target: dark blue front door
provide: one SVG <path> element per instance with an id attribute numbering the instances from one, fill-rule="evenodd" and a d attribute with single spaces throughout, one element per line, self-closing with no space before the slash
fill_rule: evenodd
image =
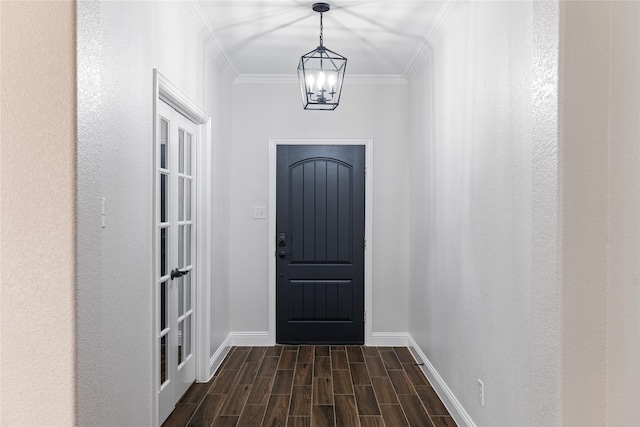
<path id="1" fill-rule="evenodd" d="M 364 344 L 364 254 L 365 220 L 365 146 L 311 145 L 304 146 L 279 145 L 277 151 L 276 255 L 277 259 L 276 322 L 276 342 L 281 343 L 341 343 Z"/>

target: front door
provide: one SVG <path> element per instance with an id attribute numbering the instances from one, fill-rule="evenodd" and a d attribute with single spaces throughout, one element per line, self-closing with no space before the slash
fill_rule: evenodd
<path id="1" fill-rule="evenodd" d="M 158 286 L 156 304 L 156 334 L 159 352 L 156 373 L 159 379 L 159 419 L 161 424 L 169 415 L 177 402 L 195 380 L 194 334 L 195 280 L 195 206 L 195 171 L 196 125 L 164 102 L 158 101 L 156 161 L 156 205 L 155 210 L 156 234 L 156 286 Z"/>
<path id="2" fill-rule="evenodd" d="M 276 206 L 276 342 L 281 343 L 329 343 L 364 344 L 364 255 L 365 221 L 365 147 L 341 145 L 279 145 L 277 149 Z"/>

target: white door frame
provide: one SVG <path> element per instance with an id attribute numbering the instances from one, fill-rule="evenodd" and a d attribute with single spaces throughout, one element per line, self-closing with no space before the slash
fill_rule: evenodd
<path id="1" fill-rule="evenodd" d="M 192 101 L 154 68 L 153 73 L 154 96 L 153 101 L 153 119 L 154 173 L 153 178 L 154 186 L 153 207 L 157 204 L 155 186 L 156 178 L 155 157 L 157 134 L 158 101 L 163 101 L 170 105 L 197 125 L 196 161 L 196 195 L 197 199 L 196 216 L 196 282 L 195 293 L 196 303 L 194 343 L 195 345 L 196 381 L 205 382 L 209 380 L 210 314 L 210 295 L 211 269 L 209 259 L 211 252 L 210 228 L 211 218 L 210 200 L 211 188 L 211 117 L 205 111 Z M 152 335 L 151 333 L 154 365 L 158 367 L 160 354 L 157 337 L 157 286 L 153 286 Z M 155 368 L 153 371 L 153 424 L 157 426 L 159 409 L 158 395 L 159 379 Z M 157 236 L 155 218 L 151 219 L 155 249 Z M 155 276 L 157 259 L 154 252 L 153 261 L 153 271 Z"/>
<path id="2" fill-rule="evenodd" d="M 373 139 L 283 139 L 269 138 L 269 222 L 268 239 L 269 243 L 268 254 L 269 258 L 268 269 L 268 345 L 275 345 L 276 341 L 276 213 L 276 193 L 277 145 L 363 145 L 365 149 L 365 236 L 366 243 L 365 252 L 364 290 L 365 294 L 365 345 L 372 345 L 372 325 L 373 321 L 372 298 L 373 279 L 372 272 L 372 259 L 373 237 L 372 228 L 373 206 Z"/>

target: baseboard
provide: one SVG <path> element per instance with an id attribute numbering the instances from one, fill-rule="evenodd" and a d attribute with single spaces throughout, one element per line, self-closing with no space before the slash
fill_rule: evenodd
<path id="1" fill-rule="evenodd" d="M 233 346 L 269 346 L 269 336 L 268 331 L 243 331 L 241 332 L 230 332 L 227 339 L 229 340 L 228 345 Z M 372 335 L 371 342 L 367 345 L 374 346 L 384 347 L 399 346 L 408 346 L 408 332 L 373 332 Z"/>
<path id="2" fill-rule="evenodd" d="M 372 332 L 371 342 L 367 345 L 381 347 L 403 347 L 408 345 L 408 332 Z"/>
<path id="3" fill-rule="evenodd" d="M 407 334 L 407 345 L 412 352 L 416 360 L 423 363 L 422 369 L 436 392 L 454 419 L 457 425 L 463 427 L 476 427 L 476 425 L 440 375 L 432 364 L 411 336 L 410 334 Z"/>
<path id="4" fill-rule="evenodd" d="M 230 334 L 229 334 L 211 357 L 209 364 L 209 380 L 213 377 L 220 366 L 224 360 L 230 349 L 232 345 L 231 342 L 231 338 Z"/>
<path id="5" fill-rule="evenodd" d="M 231 345 L 236 346 L 269 346 L 269 335 L 267 331 L 257 331 L 255 332 L 230 332 Z"/>

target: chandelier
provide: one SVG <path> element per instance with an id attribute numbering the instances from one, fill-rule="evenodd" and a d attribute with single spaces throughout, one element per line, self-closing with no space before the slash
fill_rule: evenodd
<path id="1" fill-rule="evenodd" d="M 302 56 L 297 69 L 304 109 L 311 110 L 333 110 L 338 106 L 342 88 L 347 59 L 340 55 L 326 48 L 323 44 L 323 13 L 330 11 L 330 5 L 326 3 L 314 3 L 312 9 L 320 14 L 320 33 L 319 46 L 312 51 Z"/>

